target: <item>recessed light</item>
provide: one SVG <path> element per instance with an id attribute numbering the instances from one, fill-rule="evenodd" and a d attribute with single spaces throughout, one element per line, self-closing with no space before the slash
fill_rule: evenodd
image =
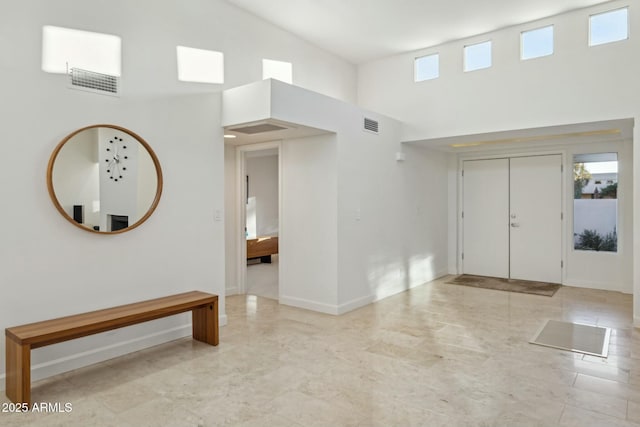
<path id="1" fill-rule="evenodd" d="M 233 139 L 237 137 L 236 135 L 228 134 L 224 134 L 224 138 L 227 139 Z"/>

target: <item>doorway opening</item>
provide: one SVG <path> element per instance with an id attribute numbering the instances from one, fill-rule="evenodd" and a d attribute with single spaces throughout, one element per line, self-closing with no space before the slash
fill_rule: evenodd
<path id="1" fill-rule="evenodd" d="M 238 147 L 238 172 L 240 216 L 240 222 L 242 230 L 240 238 L 239 275 L 239 292 L 277 300 L 279 296 L 280 259 L 279 252 L 280 228 L 280 142 L 247 145 Z"/>

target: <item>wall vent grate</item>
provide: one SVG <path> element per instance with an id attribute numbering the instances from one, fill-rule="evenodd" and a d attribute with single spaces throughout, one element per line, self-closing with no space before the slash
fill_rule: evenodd
<path id="1" fill-rule="evenodd" d="M 119 96 L 120 88 L 120 78 L 117 76 L 110 75 L 77 68 L 69 68 L 69 87 L 75 89 L 114 96 Z"/>
<path id="2" fill-rule="evenodd" d="M 363 129 L 366 131 L 378 134 L 379 132 L 379 125 L 378 121 L 366 117 L 365 116 L 363 125 L 364 125 Z"/>

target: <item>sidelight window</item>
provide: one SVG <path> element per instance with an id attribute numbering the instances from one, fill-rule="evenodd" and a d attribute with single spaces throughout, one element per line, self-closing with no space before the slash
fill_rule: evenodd
<path id="1" fill-rule="evenodd" d="M 618 238 L 618 200 L 617 196 L 618 188 L 618 166 L 617 153 L 594 153 L 590 154 L 578 154 L 574 156 L 573 170 L 574 186 L 574 250 L 617 252 Z"/>

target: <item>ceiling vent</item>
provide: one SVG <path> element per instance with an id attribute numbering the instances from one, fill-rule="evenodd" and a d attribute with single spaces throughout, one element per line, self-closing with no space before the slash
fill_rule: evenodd
<path id="1" fill-rule="evenodd" d="M 75 89 L 114 96 L 119 96 L 120 80 L 118 76 L 109 75 L 77 68 L 70 68 L 68 73 L 69 77 L 69 87 Z"/>
<path id="2" fill-rule="evenodd" d="M 261 133 L 275 131 L 284 130 L 288 129 L 287 127 L 276 125 L 269 123 L 262 123 L 258 124 L 241 127 L 228 129 L 235 132 L 247 134 L 251 135 Z"/>
<path id="3" fill-rule="evenodd" d="M 364 126 L 363 130 L 373 133 L 378 134 L 379 132 L 379 125 L 378 121 L 368 118 L 364 117 Z"/>

